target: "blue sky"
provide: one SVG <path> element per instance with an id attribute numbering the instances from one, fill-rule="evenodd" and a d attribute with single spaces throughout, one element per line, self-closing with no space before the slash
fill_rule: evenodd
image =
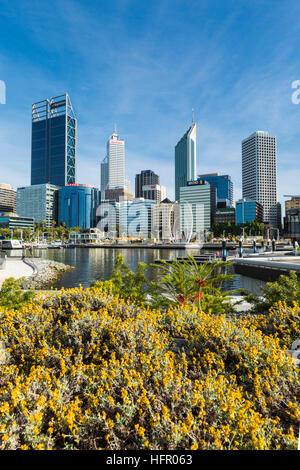
<path id="1" fill-rule="evenodd" d="M 197 165 L 199 173 L 216 172 L 232 174 L 236 199 L 241 196 L 241 140 L 256 130 L 265 130 L 277 136 L 278 160 L 278 199 L 283 202 L 282 194 L 300 194 L 300 106 L 291 102 L 291 83 L 300 78 L 299 40 L 300 36 L 300 3 L 295 0 L 140 0 L 90 1 L 72 0 L 0 0 L 0 80 L 6 81 L 6 105 L 0 105 L 0 181 L 10 183 L 15 187 L 30 184 L 31 106 L 33 102 L 68 92 L 78 119 L 77 182 L 99 185 L 100 172 L 99 163 L 105 155 L 106 142 L 116 122 L 120 137 L 126 140 L 126 172 L 134 190 L 134 174 L 143 169 L 152 169 L 159 173 L 170 198 L 174 197 L 174 146 L 190 125 L 192 107 L 197 125 Z"/>

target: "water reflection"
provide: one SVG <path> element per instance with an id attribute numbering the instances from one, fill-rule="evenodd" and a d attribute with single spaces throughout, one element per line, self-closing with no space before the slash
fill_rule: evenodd
<path id="1" fill-rule="evenodd" d="M 107 279 L 111 277 L 118 254 L 122 253 L 125 259 L 125 263 L 133 270 L 136 270 L 139 262 L 143 262 L 147 264 L 148 268 L 146 272 L 147 276 L 150 280 L 158 280 L 159 276 L 158 269 L 148 266 L 157 259 L 172 260 L 179 256 L 186 256 L 191 253 L 198 254 L 196 250 L 156 249 L 136 248 L 132 249 L 101 248 L 77 248 L 75 249 L 62 249 L 36 250 L 35 255 L 45 258 L 65 263 L 76 267 L 76 269 L 66 273 L 62 280 L 57 283 L 55 287 L 59 288 L 63 287 L 67 288 L 77 286 L 80 284 L 84 287 L 89 287 L 91 282 L 96 280 Z M 225 291 L 241 287 L 240 276 L 235 275 L 234 279 L 225 281 L 224 286 Z M 226 270 L 231 274 L 234 270 L 230 267 Z"/>

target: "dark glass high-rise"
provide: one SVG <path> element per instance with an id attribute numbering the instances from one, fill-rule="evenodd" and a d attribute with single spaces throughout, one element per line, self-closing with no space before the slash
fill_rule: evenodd
<path id="1" fill-rule="evenodd" d="M 31 185 L 49 183 L 60 186 L 64 186 L 68 184 L 74 184 L 76 181 L 76 147 L 77 121 L 68 94 L 59 96 L 32 104 L 32 136 L 31 159 Z"/>

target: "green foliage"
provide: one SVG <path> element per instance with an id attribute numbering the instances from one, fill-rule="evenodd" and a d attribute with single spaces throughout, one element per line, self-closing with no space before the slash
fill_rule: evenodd
<path id="1" fill-rule="evenodd" d="M 212 227 L 212 232 L 215 237 L 220 237 L 224 235 L 226 236 L 231 235 L 238 236 L 243 234 L 243 227 L 245 230 L 245 234 L 251 234 L 251 236 L 258 235 L 262 235 L 264 230 L 264 225 L 260 223 L 256 220 L 252 220 L 252 221 L 245 224 L 237 225 L 233 223 L 227 222 L 229 223 L 215 223 Z"/>
<path id="2" fill-rule="evenodd" d="M 190 303 L 196 304 L 198 309 L 206 312 L 210 311 L 216 314 L 224 313 L 234 310 L 227 296 L 232 292 L 226 291 L 222 291 L 222 284 L 225 279 L 230 279 L 234 276 L 222 273 L 223 268 L 229 264 L 228 262 L 218 262 L 197 264 L 193 256 L 189 255 L 187 260 L 178 261 L 174 260 L 171 264 L 163 260 L 160 265 L 151 265 L 160 270 L 162 274 L 162 278 L 157 282 L 150 283 L 151 307 L 167 307 L 171 305 Z"/>
<path id="3" fill-rule="evenodd" d="M 111 279 L 108 281 L 97 281 L 91 284 L 92 287 L 102 287 L 108 292 L 119 296 L 125 300 L 138 304 L 142 304 L 146 301 L 148 281 L 144 273 L 147 268 L 147 264 L 139 262 L 137 272 L 133 272 L 125 263 L 123 254 L 119 254 L 116 263 Z"/>
<path id="4" fill-rule="evenodd" d="M 257 297 L 250 293 L 246 298 L 247 301 L 253 304 L 253 309 L 257 312 L 263 312 L 267 311 L 279 301 L 285 302 L 287 306 L 292 307 L 295 301 L 300 306 L 300 283 L 297 275 L 295 271 L 290 271 L 289 275 L 280 275 L 276 282 L 270 282 L 266 283 L 266 286 L 261 288 L 262 295 L 263 299 Z"/>
<path id="5" fill-rule="evenodd" d="M 17 280 L 12 277 L 6 279 L 3 283 L 0 292 L 0 306 L 5 308 L 17 310 L 27 304 L 34 295 L 34 291 L 28 291 L 24 292 L 21 287 L 22 282 L 24 278 L 17 279 Z"/>

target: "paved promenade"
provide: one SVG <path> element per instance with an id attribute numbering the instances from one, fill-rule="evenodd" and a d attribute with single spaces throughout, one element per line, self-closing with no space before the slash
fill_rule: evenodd
<path id="1" fill-rule="evenodd" d="M 33 268 L 32 268 L 26 264 L 20 259 L 7 259 L 6 264 L 4 269 L 0 269 L 0 287 L 5 279 L 12 277 L 16 278 L 27 277 L 31 276 L 33 273 Z"/>

